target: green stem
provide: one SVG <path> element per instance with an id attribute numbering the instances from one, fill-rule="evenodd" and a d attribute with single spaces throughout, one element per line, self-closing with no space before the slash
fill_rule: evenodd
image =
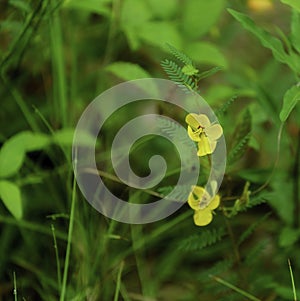
<path id="1" fill-rule="evenodd" d="M 17 287 L 16 274 L 17 273 L 13 272 L 13 278 L 14 288 L 13 293 L 14 297 L 14 301 L 17 301 L 18 297 L 17 299 Z"/>
<path id="2" fill-rule="evenodd" d="M 76 183 L 75 176 L 73 180 L 72 197 L 70 215 L 69 226 L 68 239 L 66 252 L 65 259 L 64 270 L 62 284 L 60 299 L 60 301 L 64 301 L 65 299 L 67 281 L 68 271 L 70 258 L 71 246 L 74 222 L 75 205 L 76 195 Z"/>
<path id="3" fill-rule="evenodd" d="M 222 279 L 218 277 L 211 275 L 209 276 L 217 282 L 235 291 L 241 295 L 242 295 L 250 300 L 255 301 L 261 301 L 261 300 L 252 295 L 241 289 Z"/>
<path id="4" fill-rule="evenodd" d="M 54 247 L 56 260 L 57 268 L 57 275 L 58 285 L 59 291 L 61 288 L 61 269 L 59 257 L 58 250 L 57 240 L 56 239 L 55 228 L 53 224 L 51 224 L 51 229 L 53 237 Z"/>
<path id="5" fill-rule="evenodd" d="M 288 258 L 288 264 L 291 278 L 293 293 L 294 301 L 297 301 L 297 296 L 295 284 L 294 279 L 293 273 L 290 260 Z"/>
<path id="6" fill-rule="evenodd" d="M 49 25 L 51 46 L 52 60 L 53 75 L 54 83 L 53 87 L 54 91 L 53 95 L 54 99 L 54 103 L 56 103 L 56 113 L 60 118 L 59 122 L 61 122 L 62 126 L 66 126 L 67 122 L 67 94 L 66 87 L 67 85 L 66 80 L 65 65 L 63 47 L 63 41 L 62 30 L 59 13 L 58 11 L 55 11 L 51 17 Z M 57 4 L 57 1 L 54 1 L 54 4 Z"/>

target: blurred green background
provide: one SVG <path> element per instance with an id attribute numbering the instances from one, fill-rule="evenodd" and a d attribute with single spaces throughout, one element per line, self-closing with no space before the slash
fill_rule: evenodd
<path id="1" fill-rule="evenodd" d="M 285 92 L 300 81 L 300 6 L 298 1 L 237 0 L 31 0 L 0 0 L 0 97 L 1 101 L 0 122 L 0 275 L 0 300 L 123 300 L 127 301 L 262 300 L 294 300 L 291 277 L 287 261 L 291 260 L 295 278 L 296 290 L 300 291 L 299 229 L 300 215 L 299 184 L 300 147 L 299 130 L 300 111 L 298 106 L 283 125 L 279 118 Z M 201 72 L 220 66 L 220 71 L 200 81 L 200 93 L 212 108 L 223 112 L 218 116 L 224 131 L 228 152 L 228 166 L 220 191 L 223 201 L 212 223 L 206 227 L 195 227 L 191 209 L 186 205 L 165 220 L 146 225 L 129 225 L 110 220 L 95 211 L 75 188 L 71 159 L 73 132 L 79 118 L 87 105 L 103 91 L 123 81 L 148 77 L 168 78 L 160 63 L 165 59 L 173 59 L 168 43 L 189 56 Z M 110 164 L 109 151 L 114 136 L 120 127 L 133 117 L 152 112 L 168 116 L 185 126 L 185 113 L 153 101 L 149 107 L 142 103 L 126 107 L 113 116 L 105 126 L 97 150 L 97 161 L 100 169 L 107 173 L 104 181 L 113 192 L 129 201 L 148 202 L 157 200 L 155 193 L 165 193 L 176 183 L 177 175 L 167 178 L 150 193 L 133 190 L 117 182 Z M 148 159 L 159 152 L 166 158 L 169 173 L 178 168 L 178 157 L 167 141 L 151 138 L 150 147 L 146 139 L 131 157 L 133 166 L 140 175 L 148 174 Z M 260 27 L 282 41 L 282 49 L 292 58 L 289 64 L 279 57 L 277 41 L 268 48 L 268 37 L 263 44 L 227 11 L 227 7 L 246 14 Z"/>

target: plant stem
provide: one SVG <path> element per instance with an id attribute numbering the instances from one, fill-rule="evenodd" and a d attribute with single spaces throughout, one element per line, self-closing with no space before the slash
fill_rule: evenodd
<path id="1" fill-rule="evenodd" d="M 242 295 L 250 300 L 255 301 L 261 301 L 261 300 L 252 295 L 245 291 L 239 288 L 224 280 L 218 277 L 211 275 L 210 276 L 211 278 L 218 282 Z"/>
<path id="2" fill-rule="evenodd" d="M 13 272 L 13 276 L 14 288 L 13 293 L 14 297 L 14 301 L 17 301 L 18 297 L 17 299 L 17 285 L 16 276 L 15 272 Z"/>
<path id="3" fill-rule="evenodd" d="M 51 229 L 53 236 L 54 247 L 56 259 L 57 269 L 57 274 L 58 288 L 60 291 L 61 287 L 61 269 L 59 257 L 58 250 L 57 241 L 56 239 L 55 228 L 53 224 L 51 224 Z"/>
<path id="4" fill-rule="evenodd" d="M 299 192 L 299 175 L 300 169 L 299 171 L 300 161 L 300 132 L 298 129 L 298 136 L 295 156 L 295 161 L 293 171 L 294 186 L 293 187 L 294 207 L 295 205 L 294 212 L 294 224 L 295 228 L 298 228 L 300 224 L 300 216 L 299 218 L 300 212 L 300 206 L 299 201 L 300 203 Z"/>
<path id="5" fill-rule="evenodd" d="M 70 215 L 69 226 L 68 239 L 66 252 L 65 259 L 64 269 L 62 285 L 60 299 L 60 301 L 64 301 L 65 299 L 67 281 L 68 271 L 70 258 L 71 246 L 72 237 L 74 222 L 75 203 L 76 197 L 76 183 L 75 176 L 73 180 L 72 197 Z"/>

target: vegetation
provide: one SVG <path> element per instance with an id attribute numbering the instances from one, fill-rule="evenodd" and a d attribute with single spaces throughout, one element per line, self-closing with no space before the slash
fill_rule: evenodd
<path id="1" fill-rule="evenodd" d="M 84 0 L 5 0 L 0 3 L 0 91 L 2 107 L 0 124 L 0 300 L 90 300 L 139 301 L 250 300 L 271 301 L 296 300 L 300 293 L 300 112 L 298 103 L 300 95 L 300 2 L 295 0 L 185 0 Z M 105 123 L 98 136 L 95 156 L 98 170 L 91 177 L 99 174 L 111 192 L 127 202 L 143 204 L 157 201 L 175 188 L 180 172 L 180 159 L 172 144 L 180 127 L 189 133 L 190 142 L 197 148 L 200 173 L 196 188 L 192 188 L 185 204 L 173 214 L 164 219 L 148 224 L 127 224 L 105 217 L 89 204 L 77 186 L 72 163 L 72 147 L 74 130 L 83 111 L 96 96 L 121 82 L 149 77 L 169 79 L 175 82 L 185 94 L 199 93 L 214 111 L 220 124 L 214 135 L 209 136 L 208 124 L 202 112 L 186 112 L 178 107 L 154 99 L 146 104 L 142 100 L 118 109 Z M 114 137 L 123 126 L 134 118 L 147 113 L 170 117 L 157 122 L 171 140 L 148 134 L 133 145 L 129 158 L 133 170 L 140 178 L 149 175 L 149 159 L 156 154 L 162 155 L 167 163 L 167 172 L 162 181 L 149 189 L 138 189 L 124 184 L 117 176 L 112 166 L 110 152 Z M 206 186 L 214 150 L 212 143 L 218 144 L 221 133 L 226 138 L 227 164 L 223 181 L 218 192 Z M 205 195 L 209 204 L 201 204 Z"/>

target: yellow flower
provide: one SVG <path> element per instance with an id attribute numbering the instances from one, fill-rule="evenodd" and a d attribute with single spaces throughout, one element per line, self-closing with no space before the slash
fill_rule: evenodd
<path id="1" fill-rule="evenodd" d="M 263 12 L 271 10 L 274 6 L 271 0 L 248 0 L 247 4 L 249 8 L 250 9 L 255 12 Z"/>
<path id="2" fill-rule="evenodd" d="M 217 140 L 222 136 L 223 132 L 222 127 L 218 124 L 212 124 L 206 115 L 200 114 L 191 113 L 187 115 L 185 120 L 188 125 L 188 134 L 190 138 L 194 141 L 198 142 L 198 149 L 197 156 L 204 156 L 208 154 L 212 154 L 215 149 L 217 144 Z"/>
<path id="3" fill-rule="evenodd" d="M 213 216 L 212 211 L 218 207 L 220 203 L 220 196 L 218 195 L 213 196 L 215 197 L 211 197 L 209 193 L 202 187 L 198 186 L 193 186 L 193 189 L 188 198 L 188 203 L 193 210 L 195 210 L 194 215 L 194 223 L 198 226 L 205 226 L 209 224 L 212 220 Z"/>

